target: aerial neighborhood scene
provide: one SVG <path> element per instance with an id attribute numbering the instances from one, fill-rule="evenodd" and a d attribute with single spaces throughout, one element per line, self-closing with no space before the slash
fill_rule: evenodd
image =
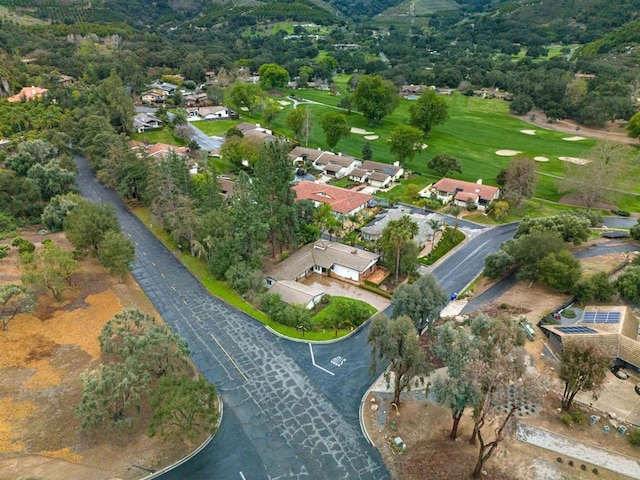
<path id="1" fill-rule="evenodd" d="M 597 480 L 640 479 L 640 38 L 640 0 L 326 0 L 169 1 L 119 0 L 0 0 L 0 406 L 0 479 L 331 480 Z"/>

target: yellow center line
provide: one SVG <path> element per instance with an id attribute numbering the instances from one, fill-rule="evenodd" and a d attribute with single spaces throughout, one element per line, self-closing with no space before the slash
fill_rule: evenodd
<path id="1" fill-rule="evenodd" d="M 211 337 L 217 344 L 237 370 L 241 374 L 245 381 L 249 380 L 233 359 L 220 343 L 216 337 L 211 333 L 208 333 Z"/>

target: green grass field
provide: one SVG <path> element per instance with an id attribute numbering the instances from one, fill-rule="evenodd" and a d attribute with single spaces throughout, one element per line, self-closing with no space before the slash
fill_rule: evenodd
<path id="1" fill-rule="evenodd" d="M 149 130 L 142 133 L 132 133 L 130 139 L 147 143 L 161 143 L 180 146 L 184 146 L 188 143 L 183 139 L 174 135 L 172 130 L 168 127 L 164 127 L 156 130 Z"/>
<path id="2" fill-rule="evenodd" d="M 243 121 L 244 120 L 217 120 L 213 121 L 202 121 L 192 122 L 192 125 L 196 127 L 202 131 L 207 135 L 212 136 L 222 136 L 232 127 Z"/>

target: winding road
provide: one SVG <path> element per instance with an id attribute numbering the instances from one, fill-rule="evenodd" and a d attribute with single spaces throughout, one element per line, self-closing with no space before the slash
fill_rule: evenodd
<path id="1" fill-rule="evenodd" d="M 365 441 L 360 428 L 358 414 L 361 398 L 375 377 L 369 373 L 370 351 L 366 338 L 368 326 L 343 341 L 327 344 L 312 344 L 285 340 L 271 333 L 259 322 L 209 294 L 172 253 L 167 250 L 123 204 L 115 192 L 104 187 L 96 181 L 85 159 L 77 157 L 79 171 L 77 182 L 81 194 L 90 201 L 113 204 L 124 232 L 136 243 L 136 259 L 131 272 L 169 326 L 188 342 L 193 360 L 209 381 L 215 384 L 224 401 L 224 416 L 219 432 L 208 446 L 190 461 L 164 475 L 163 479 L 267 480 L 284 479 L 388 479 L 389 475 L 377 451 Z M 484 230 L 467 242 L 432 271 L 447 292 L 461 291 L 481 270 L 485 256 L 497 250 L 501 242 L 511 237 L 516 226 L 507 225 Z"/>

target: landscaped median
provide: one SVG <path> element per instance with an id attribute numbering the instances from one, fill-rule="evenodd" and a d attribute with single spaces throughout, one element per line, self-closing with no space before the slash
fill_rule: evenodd
<path id="1" fill-rule="evenodd" d="M 151 219 L 151 214 L 148 208 L 136 206 L 130 209 L 144 225 L 163 243 L 166 248 L 175 253 L 178 259 L 211 294 L 221 299 L 259 321 L 278 333 L 291 338 L 313 341 L 319 341 L 334 340 L 350 333 L 353 329 L 329 329 L 304 331 L 278 323 L 270 319 L 267 314 L 253 307 L 228 285 L 224 282 L 213 279 L 208 271 L 206 263 L 202 260 L 180 251 L 176 243 L 165 230 L 158 226 L 153 226 Z"/>

